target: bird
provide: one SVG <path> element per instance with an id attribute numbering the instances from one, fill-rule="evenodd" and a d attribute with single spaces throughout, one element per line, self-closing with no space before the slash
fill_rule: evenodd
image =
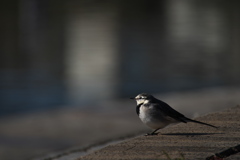
<path id="1" fill-rule="evenodd" d="M 136 112 L 139 117 L 144 124 L 153 129 L 155 130 L 151 133 L 147 133 L 146 136 L 151 135 L 156 135 L 159 133 L 155 133 L 160 129 L 161 129 L 171 124 L 182 122 L 184 123 L 191 122 L 197 123 L 203 125 L 209 126 L 215 128 L 219 128 L 213 125 L 198 121 L 188 118 L 171 107 L 166 103 L 162 101 L 147 93 L 141 93 L 136 96 L 136 97 L 130 99 L 135 99 L 137 104 L 136 108 Z"/>

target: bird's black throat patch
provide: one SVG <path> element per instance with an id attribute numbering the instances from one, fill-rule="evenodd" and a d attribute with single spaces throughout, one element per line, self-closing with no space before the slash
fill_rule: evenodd
<path id="1" fill-rule="evenodd" d="M 143 103 L 139 104 L 136 106 L 136 112 L 138 116 L 140 112 L 140 108 Z"/>

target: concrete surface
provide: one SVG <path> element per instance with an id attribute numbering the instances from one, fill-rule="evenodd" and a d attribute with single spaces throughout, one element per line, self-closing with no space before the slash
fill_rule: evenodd
<path id="1" fill-rule="evenodd" d="M 219 152 L 228 148 L 233 147 L 240 144 L 240 105 L 220 112 L 210 114 L 197 118 L 197 120 L 206 122 L 220 127 L 217 129 L 192 123 L 184 124 L 183 123 L 160 130 L 161 134 L 154 136 L 139 136 L 123 142 L 116 144 L 110 145 L 104 148 L 82 157 L 76 159 L 79 160 L 120 160 L 124 159 L 135 160 L 160 160 L 169 159 L 168 156 L 173 159 L 178 158 L 189 160 L 201 160 L 205 159 L 215 153 Z M 226 159 L 236 160 L 240 160 L 240 154 L 235 154 Z"/>
<path id="2" fill-rule="evenodd" d="M 35 160 L 63 159 L 67 157 L 67 160 L 73 160 L 82 155 L 88 150 L 92 151 L 113 142 L 138 135 L 150 131 L 149 128 L 142 124 L 135 112 L 136 103 L 128 99 L 110 102 L 103 102 L 98 106 L 86 106 L 83 108 L 79 108 L 67 107 L 50 111 L 19 115 L 0 118 L 0 160 Z M 197 117 L 214 111 L 218 111 L 228 107 L 235 106 L 240 103 L 240 90 L 237 86 L 233 88 L 214 88 L 184 92 L 173 93 L 154 95 L 157 97 L 165 101 L 173 107 L 187 116 L 192 117 Z"/>

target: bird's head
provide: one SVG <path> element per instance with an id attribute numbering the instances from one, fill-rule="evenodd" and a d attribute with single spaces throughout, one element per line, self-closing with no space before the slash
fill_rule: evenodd
<path id="1" fill-rule="evenodd" d="M 135 97 L 130 99 L 135 99 L 137 103 L 137 105 L 141 104 L 145 104 L 152 100 L 153 99 L 155 98 L 151 95 L 146 93 L 142 93 L 138 95 Z"/>

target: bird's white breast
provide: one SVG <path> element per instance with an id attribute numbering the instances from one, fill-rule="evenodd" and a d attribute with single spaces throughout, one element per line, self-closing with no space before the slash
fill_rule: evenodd
<path id="1" fill-rule="evenodd" d="M 150 128 L 157 129 L 163 128 L 169 124 L 170 122 L 166 119 L 165 118 L 161 113 L 156 114 L 152 112 L 156 112 L 156 110 L 154 110 L 153 106 L 146 106 L 142 105 L 140 108 L 139 113 L 139 117 L 143 123 L 150 127 Z"/>

